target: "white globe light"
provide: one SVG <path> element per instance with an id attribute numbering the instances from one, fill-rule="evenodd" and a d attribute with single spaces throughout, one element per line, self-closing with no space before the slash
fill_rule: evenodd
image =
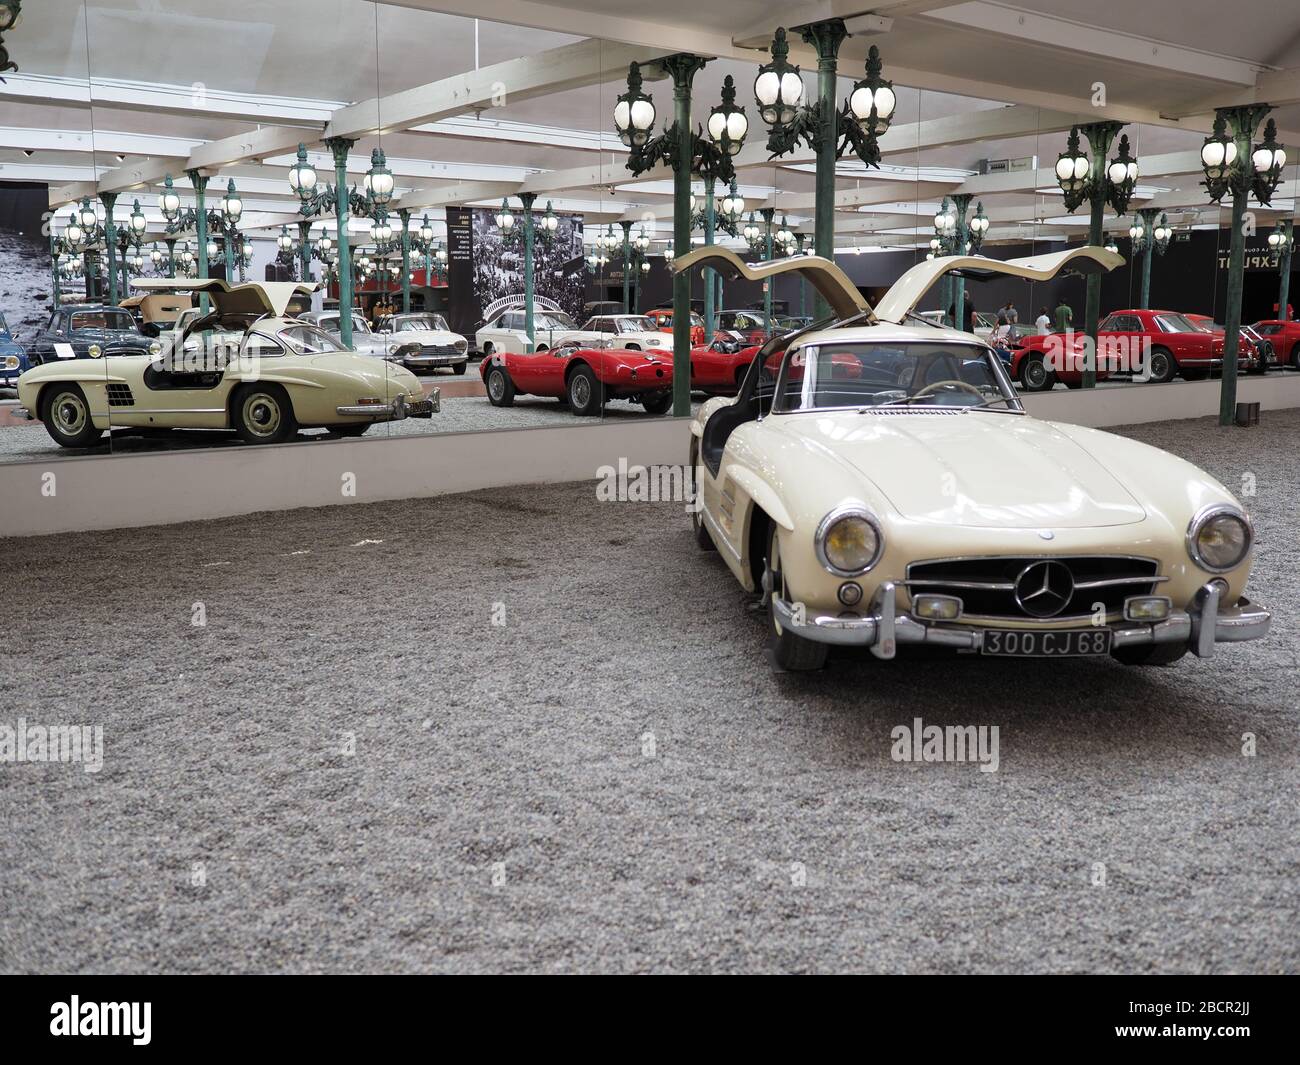
<path id="1" fill-rule="evenodd" d="M 1074 159 L 1074 176 L 1077 180 L 1081 180 L 1088 175 L 1090 167 L 1089 160 L 1085 156 L 1080 156 Z"/>
<path id="2" fill-rule="evenodd" d="M 649 130 L 654 123 L 655 115 L 655 110 L 652 103 L 647 99 L 639 99 L 632 104 L 630 112 L 631 123 L 634 129 L 642 131 Z"/>
<path id="3" fill-rule="evenodd" d="M 630 105 L 627 100 L 619 100 L 616 105 L 614 111 L 614 119 L 616 128 L 622 131 L 628 128 L 630 121 Z"/>
<path id="4" fill-rule="evenodd" d="M 881 86 L 875 90 L 874 100 L 878 117 L 884 120 L 889 120 L 893 115 L 896 105 L 896 95 L 890 86 Z"/>
<path id="5" fill-rule="evenodd" d="M 1225 152 L 1225 146 L 1223 142 L 1216 140 L 1209 140 L 1202 146 L 1201 157 L 1204 167 L 1211 169 L 1218 168 L 1223 164 Z"/>
<path id="6" fill-rule="evenodd" d="M 769 107 L 775 104 L 779 96 L 781 85 L 780 77 L 775 71 L 769 70 L 760 74 L 756 80 L 754 87 L 755 97 L 761 106 Z"/>
<path id="7" fill-rule="evenodd" d="M 1136 182 L 1139 174 L 1139 167 L 1137 161 L 1130 161 L 1127 165 L 1127 179 L 1131 182 Z"/>
<path id="8" fill-rule="evenodd" d="M 781 78 L 781 102 L 788 108 L 792 109 L 798 106 L 802 99 L 804 91 L 803 81 L 799 75 L 792 71 L 787 71 Z"/>
<path id="9" fill-rule="evenodd" d="M 1254 168 L 1257 172 L 1264 173 L 1272 168 L 1274 152 L 1267 147 L 1260 147 L 1253 152 L 1252 161 Z"/>
<path id="10" fill-rule="evenodd" d="M 744 112 L 738 110 L 732 112 L 728 115 L 726 129 L 728 137 L 734 142 L 739 142 L 744 140 L 747 134 L 748 126 L 747 118 Z"/>
<path id="11" fill-rule="evenodd" d="M 1237 160 L 1238 152 L 1235 142 L 1228 141 L 1225 146 L 1225 150 L 1224 159 L 1225 165 L 1231 165 Z"/>
<path id="12" fill-rule="evenodd" d="M 1116 159 L 1110 165 L 1108 169 L 1108 176 L 1111 182 L 1117 185 L 1125 183 L 1127 175 L 1127 168 L 1125 163 Z"/>
<path id="13" fill-rule="evenodd" d="M 709 135 L 712 140 L 717 141 L 721 139 L 726 132 L 727 126 L 727 117 L 725 113 L 715 111 L 710 114 L 707 125 Z"/>
<path id="14" fill-rule="evenodd" d="M 1056 174 L 1059 181 L 1065 181 L 1070 179 L 1073 174 L 1073 160 L 1067 156 L 1063 156 L 1058 159 L 1055 168 Z"/>

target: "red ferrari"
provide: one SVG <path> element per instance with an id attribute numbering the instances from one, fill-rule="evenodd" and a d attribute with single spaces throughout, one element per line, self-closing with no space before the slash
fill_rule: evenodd
<path id="1" fill-rule="evenodd" d="M 1223 336 L 1205 332 L 1177 311 L 1131 309 L 1114 311 L 1099 324 L 1097 361 L 1099 381 L 1108 372 L 1147 373 L 1152 382 L 1165 382 L 1180 374 L 1188 380 L 1200 380 L 1221 367 L 1224 343 Z M 1026 336 L 1012 354 L 1011 372 L 1027 391 L 1050 389 L 1057 379 L 1075 388 L 1082 363 L 1083 333 Z M 1239 369 L 1248 372 L 1255 369 L 1258 361 L 1255 346 L 1243 336 L 1238 361 Z M 1058 357 L 1044 360 L 1044 353 L 1049 350 Z M 1071 341 L 1071 351 L 1064 351 L 1067 336 Z"/>
<path id="2" fill-rule="evenodd" d="M 559 398 L 578 416 L 598 415 L 606 402 L 617 398 L 640 403 L 649 414 L 665 414 L 672 406 L 672 366 L 671 353 L 585 346 L 576 341 L 562 341 L 553 348 L 528 354 L 498 351 L 480 362 L 480 374 L 485 384 L 489 400 L 495 406 L 504 407 L 512 405 L 517 394 Z"/>

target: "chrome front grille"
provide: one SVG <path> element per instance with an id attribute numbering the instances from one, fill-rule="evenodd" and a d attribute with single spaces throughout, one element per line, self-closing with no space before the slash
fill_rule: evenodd
<path id="1" fill-rule="evenodd" d="M 426 356 L 451 356 L 461 354 L 456 345 L 452 344 L 446 345 L 423 345 L 420 350 L 420 354 Z"/>
<path id="2" fill-rule="evenodd" d="M 962 600 L 964 617 L 1042 621 L 1092 617 L 1100 605 L 1108 616 L 1121 612 L 1124 600 L 1132 596 L 1151 595 L 1166 578 L 1157 575 L 1158 563 L 1153 559 L 1130 556 L 1087 555 L 1083 556 L 1019 555 L 928 560 L 909 564 L 905 583 L 910 596 L 936 594 L 955 596 Z M 1068 569 L 1071 586 L 1067 594 L 1060 594 L 1061 604 L 1050 613 L 1034 612 L 1022 605 L 1037 587 L 1038 571 L 1027 573 L 1030 567 L 1043 562 L 1058 563 Z"/>

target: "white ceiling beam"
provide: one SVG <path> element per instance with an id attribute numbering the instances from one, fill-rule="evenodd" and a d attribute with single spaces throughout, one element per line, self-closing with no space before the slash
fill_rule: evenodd
<path id="1" fill-rule="evenodd" d="M 1060 17 L 977 0 L 926 13 L 926 21 L 956 25 L 966 32 L 990 36 L 1005 44 L 1018 41 L 1124 64 L 1167 70 L 1194 72 L 1198 78 L 1240 86 L 1254 87 L 1259 67 L 1249 61 L 1197 50 Z"/>
<path id="2" fill-rule="evenodd" d="M 1291 105 L 1300 102 L 1300 68 L 1291 68 L 1283 70 L 1260 71 L 1254 88 L 1234 95 L 1214 94 L 1205 96 L 1200 102 L 1167 110 L 1166 114 L 1178 118 L 1209 115 L 1218 107 L 1263 103 L 1271 104 L 1275 107 Z"/>
<path id="3" fill-rule="evenodd" d="M 396 202 L 395 208 L 405 208 L 413 210 L 463 204 L 481 200 L 493 200 L 517 195 L 521 185 L 516 182 L 495 182 L 488 181 L 459 183 L 438 188 L 414 190 Z"/>
<path id="4" fill-rule="evenodd" d="M 498 106 L 624 78 L 630 62 L 647 63 L 664 55 L 663 50 L 590 39 L 527 56 L 502 62 L 393 94 L 344 107 L 333 114 L 322 136 L 356 138 L 377 133 L 389 133 L 463 114 L 469 110 Z"/>

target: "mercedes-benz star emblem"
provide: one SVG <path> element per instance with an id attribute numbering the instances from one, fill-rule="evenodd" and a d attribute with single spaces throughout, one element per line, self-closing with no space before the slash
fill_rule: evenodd
<path id="1" fill-rule="evenodd" d="M 1046 618 L 1059 614 L 1069 603 L 1074 594 L 1074 580 L 1068 567 L 1059 561 L 1043 560 L 1029 564 L 1018 575 L 1015 582 L 1015 598 L 1022 610 L 1033 617 Z"/>

